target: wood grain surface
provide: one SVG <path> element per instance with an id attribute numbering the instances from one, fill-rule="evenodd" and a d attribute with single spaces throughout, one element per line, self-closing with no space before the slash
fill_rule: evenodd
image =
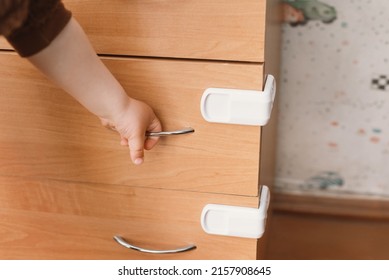
<path id="1" fill-rule="evenodd" d="M 249 197 L 139 188 L 115 185 L 73 183 L 51 180 L 1 176 L 0 201 L 0 259 L 255 259 L 257 253 L 256 240 L 212 235 L 207 234 L 201 229 L 200 220 L 202 208 L 209 203 L 258 207 L 258 198 Z M 113 240 L 113 235 L 120 235 L 135 246 L 158 250 L 165 249 L 173 249 L 193 244 L 197 246 L 196 250 L 176 254 L 156 255 L 144 253 L 124 248 Z"/>
<path id="2" fill-rule="evenodd" d="M 70 97 L 48 81 L 25 61 L 15 55 L 7 54 L 0 54 L 1 65 L 0 72 L 0 116 L 2 120 L 0 124 L 0 174 L 26 176 L 95 183 L 120 184 L 132 186 L 257 196 L 259 162 L 260 128 L 251 126 L 214 124 L 206 122 L 202 117 L 200 111 L 200 101 L 203 91 L 208 87 L 218 87 L 258 89 L 262 87 L 262 65 L 226 63 L 195 62 L 151 59 L 104 59 L 105 63 L 123 85 L 130 95 L 144 101 L 154 108 L 161 120 L 165 131 L 191 127 L 195 129 L 195 134 L 168 137 L 162 138 L 158 146 L 146 154 L 145 163 L 139 167 L 131 164 L 127 147 L 119 146 L 119 138 L 116 133 L 102 127 L 98 119 L 88 112 Z"/>

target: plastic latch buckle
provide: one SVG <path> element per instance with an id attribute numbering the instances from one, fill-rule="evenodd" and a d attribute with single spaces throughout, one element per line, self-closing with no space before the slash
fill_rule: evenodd
<path id="1" fill-rule="evenodd" d="M 246 125 L 263 126 L 267 124 L 270 118 L 276 91 L 276 85 L 275 78 L 271 75 L 267 75 L 264 91 L 235 89 L 219 88 L 209 88 L 204 91 L 201 100 L 201 113 L 204 119 L 209 122 L 220 123 Z"/>
<path id="2" fill-rule="evenodd" d="M 201 216 L 201 224 L 204 231 L 209 234 L 259 239 L 264 234 L 267 216 L 267 211 L 269 206 L 270 196 L 269 188 L 266 186 L 262 186 L 261 191 L 260 203 L 259 208 L 255 208 L 235 206 L 215 204 L 207 204 L 203 209 Z"/>

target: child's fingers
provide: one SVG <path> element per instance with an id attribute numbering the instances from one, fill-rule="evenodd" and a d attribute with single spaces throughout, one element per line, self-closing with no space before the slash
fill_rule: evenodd
<path id="1" fill-rule="evenodd" d="M 162 131 L 162 126 L 159 120 L 155 117 L 151 124 L 149 126 L 147 131 L 150 132 L 158 132 Z M 148 137 L 145 142 L 144 147 L 147 150 L 149 150 L 153 148 L 157 143 L 159 139 L 159 137 Z"/>
<path id="2" fill-rule="evenodd" d="M 128 140 L 126 138 L 122 137 L 121 138 L 120 144 L 123 146 L 128 146 Z"/>
<path id="3" fill-rule="evenodd" d="M 145 135 L 139 134 L 135 134 L 129 139 L 128 140 L 128 144 L 130 151 L 130 155 L 131 159 L 134 164 L 139 165 L 143 163 L 144 159 L 144 151 Z"/>
<path id="4" fill-rule="evenodd" d="M 150 150 L 156 145 L 159 140 L 159 137 L 148 137 L 145 142 L 144 147 L 146 150 Z"/>

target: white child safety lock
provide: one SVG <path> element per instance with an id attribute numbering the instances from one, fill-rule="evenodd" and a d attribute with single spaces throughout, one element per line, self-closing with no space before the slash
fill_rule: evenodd
<path id="1" fill-rule="evenodd" d="M 214 204 L 209 204 L 204 207 L 201 216 L 201 224 L 204 231 L 210 234 L 258 239 L 262 236 L 265 230 L 266 220 L 270 197 L 269 188 L 266 186 L 261 186 L 261 193 L 259 208 L 255 208 L 234 206 Z"/>
<path id="2" fill-rule="evenodd" d="M 274 101 L 276 90 L 276 85 L 274 77 L 271 75 L 267 75 L 265 85 L 263 91 L 234 89 L 218 88 L 209 88 L 204 91 L 201 101 L 201 112 L 204 119 L 209 122 L 246 125 L 264 126 L 269 121 Z"/>

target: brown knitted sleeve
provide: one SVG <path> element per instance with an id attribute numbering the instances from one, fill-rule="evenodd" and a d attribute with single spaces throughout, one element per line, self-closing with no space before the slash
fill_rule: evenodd
<path id="1" fill-rule="evenodd" d="M 8 36 L 13 31 L 21 26 L 26 19 L 28 14 L 28 10 L 29 0 L 0 0 L 0 35 Z"/>
<path id="2" fill-rule="evenodd" d="M 17 0 L 17 2 L 28 2 L 27 13 L 24 20 L 18 27 L 7 34 L 5 33 L 6 38 L 19 54 L 24 57 L 27 57 L 37 53 L 49 45 L 68 23 L 71 17 L 70 11 L 66 10 L 61 0 L 33 0 L 29 1 Z M 16 9 L 14 5 L 14 10 L 19 10 L 19 13 L 23 13 L 25 7 L 20 6 Z M 6 0 L 11 2 L 16 0 Z"/>

